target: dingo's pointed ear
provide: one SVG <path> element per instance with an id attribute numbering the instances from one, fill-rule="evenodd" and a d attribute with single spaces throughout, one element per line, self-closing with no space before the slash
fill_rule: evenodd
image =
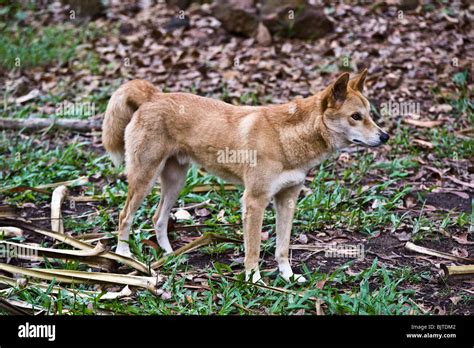
<path id="1" fill-rule="evenodd" d="M 354 90 L 361 92 L 363 91 L 363 89 L 368 70 L 365 68 L 362 72 L 357 75 L 352 79 L 349 82 L 349 87 Z"/>
<path id="2" fill-rule="evenodd" d="M 323 97 L 325 107 L 329 106 L 330 107 L 339 107 L 343 103 L 346 98 L 347 94 L 347 87 L 349 79 L 349 73 L 346 72 L 340 75 L 327 89 L 324 98 Z"/>

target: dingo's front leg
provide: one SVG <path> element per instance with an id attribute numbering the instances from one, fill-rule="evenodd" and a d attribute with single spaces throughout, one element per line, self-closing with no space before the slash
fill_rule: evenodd
<path id="1" fill-rule="evenodd" d="M 245 190 L 243 197 L 243 220 L 244 236 L 245 258 L 244 265 L 245 263 L 246 280 L 256 283 L 257 282 L 261 282 L 261 277 L 258 264 L 260 255 L 261 233 L 264 211 L 268 202 L 268 198 L 264 195 L 254 195 L 249 190 Z"/>
<path id="2" fill-rule="evenodd" d="M 299 283 L 303 283 L 307 280 L 302 275 L 293 273 L 288 257 L 293 217 L 298 196 L 302 186 L 301 185 L 297 185 L 284 189 L 275 195 L 274 199 L 276 207 L 276 249 L 275 256 L 279 269 L 281 275 L 285 280 L 290 281 L 292 277 Z"/>

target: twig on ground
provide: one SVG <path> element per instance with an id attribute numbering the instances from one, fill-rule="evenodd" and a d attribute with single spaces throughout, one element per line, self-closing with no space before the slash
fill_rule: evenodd
<path id="1" fill-rule="evenodd" d="M 451 278 L 470 278 L 474 277 L 474 265 L 472 264 L 468 265 L 456 266 L 448 266 L 444 264 L 440 265 L 443 270 L 446 277 Z"/>
<path id="2" fill-rule="evenodd" d="M 44 235 L 69 245 L 75 248 L 83 250 L 87 250 L 94 249 L 94 246 L 71 237 L 66 234 L 61 234 L 37 228 L 31 224 L 19 220 L 5 219 L 0 219 L 0 226 L 4 225 L 11 225 L 22 228 L 26 230 Z M 99 256 L 102 257 L 120 262 L 141 272 L 146 274 L 157 275 L 152 269 L 150 269 L 144 264 L 134 259 L 127 257 L 108 251 Z"/>
<path id="3" fill-rule="evenodd" d="M 0 129 L 14 129 L 18 130 L 23 129 L 33 131 L 40 130 L 46 128 L 53 127 L 80 132 L 89 132 L 93 130 L 101 130 L 102 121 L 98 119 L 91 119 L 87 120 L 73 119 L 49 118 L 32 118 L 22 119 L 4 118 L 0 118 Z"/>
<path id="4" fill-rule="evenodd" d="M 159 260 L 151 264 L 151 268 L 154 269 L 161 267 L 165 262 L 168 257 L 172 255 L 174 256 L 178 256 L 192 251 L 203 246 L 216 242 L 225 243 L 225 242 L 234 243 L 242 243 L 242 240 L 226 237 L 213 233 L 205 233 L 204 235 L 187 244 L 176 250 L 173 254 L 163 257 Z"/>
<path id="5" fill-rule="evenodd" d="M 474 259 L 472 258 L 467 258 L 461 257 L 446 253 L 435 250 L 420 246 L 418 246 L 411 242 L 407 242 L 405 245 L 405 248 L 412 251 L 428 255 L 459 262 L 470 262 L 474 261 Z"/>
<path id="6" fill-rule="evenodd" d="M 0 298 L 0 309 L 1 309 L 13 315 L 30 315 L 30 313 L 21 308 L 12 304 L 7 300 L 3 298 Z"/>
<path id="7" fill-rule="evenodd" d="M 67 195 L 68 191 L 66 185 L 62 185 L 55 188 L 52 195 L 51 204 L 51 231 L 60 233 L 64 235 L 64 226 L 62 217 L 61 208 L 63 202 Z"/>
<path id="8" fill-rule="evenodd" d="M 71 270 L 55 269 L 24 268 L 16 266 L 0 263 L 0 270 L 15 274 L 18 273 L 30 277 L 49 280 L 55 280 L 59 282 L 75 284 L 79 283 L 88 284 L 94 284 L 98 283 L 107 284 L 119 284 L 145 288 L 156 294 L 157 284 L 162 281 L 162 276 L 152 277 L 137 276 L 122 274 L 95 272 L 87 272 Z"/>
<path id="9" fill-rule="evenodd" d="M 35 187 L 25 186 L 21 186 L 7 187 L 0 190 L 0 192 L 21 192 L 30 190 L 36 192 L 51 195 L 52 193 L 46 189 L 59 187 L 63 185 L 66 186 L 78 186 L 86 184 L 88 181 L 88 177 L 79 177 L 79 178 L 72 180 L 65 181 L 47 184 L 39 185 Z"/>

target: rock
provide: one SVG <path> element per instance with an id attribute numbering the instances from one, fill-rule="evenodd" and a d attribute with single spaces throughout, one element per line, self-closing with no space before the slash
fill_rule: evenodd
<path id="1" fill-rule="evenodd" d="M 397 7 L 401 10 L 408 11 L 414 10 L 418 7 L 419 3 L 419 0 L 400 0 L 399 6 Z"/>
<path id="2" fill-rule="evenodd" d="M 186 15 L 181 16 L 175 16 L 170 19 L 166 24 L 165 22 L 163 29 L 167 32 L 169 33 L 181 28 L 188 29 L 190 26 L 190 20 L 188 16 Z"/>
<path id="3" fill-rule="evenodd" d="M 386 80 L 388 84 L 391 88 L 397 88 L 399 87 L 401 83 L 402 77 L 399 71 L 395 72 L 392 72 L 386 75 Z"/>
<path id="4" fill-rule="evenodd" d="M 294 24 L 292 28 L 294 37 L 302 39 L 315 39 L 320 38 L 324 36 L 333 30 L 333 24 L 326 16 L 322 8 L 311 7 L 303 11 L 296 16 Z"/>
<path id="5" fill-rule="evenodd" d="M 100 0 L 90 0 L 86 1 L 82 0 L 61 0 L 62 5 L 69 5 L 70 11 L 74 11 L 74 15 L 78 18 L 90 18 L 95 19 L 104 14 L 104 6 Z"/>
<path id="6" fill-rule="evenodd" d="M 303 244 L 307 244 L 308 242 L 308 236 L 307 238 L 306 234 L 300 234 L 299 239 L 299 241 Z"/>
<path id="7" fill-rule="evenodd" d="M 193 0 L 166 0 L 166 4 L 171 7 L 175 7 L 182 10 L 187 9 L 190 5 L 192 1 Z"/>
<path id="8" fill-rule="evenodd" d="M 134 26 L 130 23 L 121 23 L 119 27 L 119 31 L 120 35 L 128 35 L 132 34 L 135 30 Z"/>
<path id="9" fill-rule="evenodd" d="M 306 0 L 285 0 L 281 1 L 271 0 L 265 2 L 261 9 L 262 21 L 272 33 L 277 33 L 283 36 L 304 39 L 314 39 L 322 37 L 333 30 L 333 24 L 324 13 L 323 6 L 316 6 L 310 5 Z"/>
<path id="10" fill-rule="evenodd" d="M 253 5 L 253 0 L 228 0 L 230 1 L 222 0 L 217 0 L 215 4 L 212 8 L 212 13 L 221 23 L 223 28 L 228 31 L 233 33 L 245 35 L 249 37 L 255 36 L 257 33 L 259 22 L 256 9 Z"/>
<path id="11" fill-rule="evenodd" d="M 267 31 L 273 34 L 277 33 L 282 36 L 304 39 L 309 39 L 320 38 L 333 30 L 333 24 L 326 16 L 322 5 L 317 6 L 309 4 L 308 0 L 270 0 L 262 1 L 258 12 L 254 0 L 216 0 L 211 12 L 221 23 L 223 28 L 230 32 L 252 37 L 256 37 L 261 44 L 267 45 L 271 43 L 271 36 L 267 35 Z M 263 22 L 264 28 L 258 25 Z"/>
<path id="12" fill-rule="evenodd" d="M 272 41 L 272 38 L 270 33 L 266 26 L 262 23 L 259 23 L 256 36 L 257 42 L 263 46 L 267 46 L 271 45 Z"/>

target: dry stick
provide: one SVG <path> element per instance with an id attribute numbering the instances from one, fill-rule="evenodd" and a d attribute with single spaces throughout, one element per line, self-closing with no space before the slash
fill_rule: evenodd
<path id="1" fill-rule="evenodd" d="M 428 255 L 459 262 L 473 262 L 474 260 L 473 258 L 467 258 L 461 257 L 446 253 L 435 250 L 420 246 L 418 246 L 411 242 L 407 242 L 404 247 L 409 250 Z"/>
<path id="2" fill-rule="evenodd" d="M 44 184 L 37 186 L 34 188 L 40 189 L 55 188 L 63 185 L 66 186 L 80 186 L 85 184 L 88 183 L 88 178 L 84 176 L 82 176 L 76 179 L 59 182 Z"/>
<path id="3" fill-rule="evenodd" d="M 474 189 L 474 184 L 466 182 L 463 181 L 458 179 L 455 177 L 448 175 L 446 177 L 453 182 L 463 186 L 468 187 L 472 189 Z"/>
<path id="4" fill-rule="evenodd" d="M 455 183 L 459 185 L 473 189 L 474 189 L 474 184 L 467 182 L 465 182 L 453 176 L 448 175 L 444 175 L 445 172 L 447 172 L 447 170 L 444 170 L 444 172 L 441 170 L 433 167 L 427 166 L 425 166 L 425 168 L 439 175 L 441 179 L 442 179 L 446 178 Z"/>
<path id="5" fill-rule="evenodd" d="M 23 288 L 29 286 L 42 289 L 43 290 L 49 290 L 51 294 L 57 294 L 62 291 L 70 293 L 74 296 L 82 297 L 93 296 L 97 296 L 101 294 L 101 291 L 80 290 L 76 290 L 55 285 L 55 286 L 51 287 L 51 285 L 47 283 L 39 283 L 28 281 L 23 285 L 19 284 L 18 279 L 15 279 L 1 275 L 0 276 L 0 284 L 5 284 L 11 287 L 15 287 Z M 21 278 L 22 280 L 26 280 L 25 278 Z"/>
<path id="6" fill-rule="evenodd" d="M 206 233 L 200 237 L 185 245 L 176 250 L 173 254 L 162 257 L 161 259 L 151 264 L 151 268 L 154 269 L 161 267 L 165 262 L 168 257 L 172 255 L 177 256 L 184 254 L 201 247 L 212 243 L 213 242 L 219 242 L 223 243 L 227 242 L 234 243 L 242 243 L 242 240 L 226 237 L 213 233 Z"/>
<path id="7" fill-rule="evenodd" d="M 50 195 L 51 193 L 45 189 L 51 188 L 55 188 L 62 185 L 69 186 L 85 185 L 88 182 L 88 178 L 83 176 L 76 179 L 65 181 L 47 184 L 43 184 L 35 187 L 25 186 L 21 186 L 9 187 L 1 189 L 0 188 L 0 192 L 5 192 L 9 191 L 14 192 L 20 191 L 19 192 L 30 190 Z"/>
<path id="8" fill-rule="evenodd" d="M 24 310 L 29 311 L 30 315 L 32 314 L 36 316 L 42 313 L 48 312 L 48 310 L 42 306 L 31 304 L 25 301 L 18 300 L 6 298 L 2 298 L 3 301 L 9 303 L 19 309 L 23 309 Z"/>
<path id="9" fill-rule="evenodd" d="M 2 298 L 0 298 L 0 309 L 1 309 L 13 315 L 30 315 L 30 313 L 18 307 L 13 305 L 6 300 Z"/>
<path id="10" fill-rule="evenodd" d="M 474 133 L 474 128 L 472 127 L 468 128 L 462 129 L 454 133 L 464 135 L 472 133 Z"/>
<path id="11" fill-rule="evenodd" d="M 66 185 L 61 185 L 54 189 L 52 196 L 51 203 L 51 231 L 60 233 L 64 235 L 64 226 L 62 217 L 61 208 L 63 202 L 67 195 L 68 191 Z"/>
<path id="12" fill-rule="evenodd" d="M 81 178 L 69 181 L 54 183 L 50 184 L 40 185 L 36 187 L 23 186 L 9 187 L 0 189 L 0 193 L 3 192 L 19 192 L 31 190 L 32 191 L 50 195 L 52 194 L 44 188 L 53 188 L 62 185 L 73 185 L 83 184 L 78 180 L 84 180 L 84 182 L 87 182 L 87 178 L 81 177 Z M 219 185 L 209 185 L 198 185 L 192 188 L 189 192 L 199 193 L 208 192 L 213 190 L 218 191 L 222 189 L 225 191 L 235 191 L 239 189 L 237 186 L 231 184 Z M 107 197 L 104 195 L 94 195 L 92 196 L 69 196 L 68 199 L 69 200 L 77 202 L 99 202 L 105 199 Z M 128 194 L 124 192 L 122 193 L 115 194 L 116 197 L 124 197 Z M 156 187 L 159 189 L 159 185 Z M 184 207 L 183 209 L 189 209 Z"/>
<path id="13" fill-rule="evenodd" d="M 208 192 L 213 190 L 218 191 L 222 189 L 226 191 L 235 191 L 239 189 L 238 186 L 232 184 L 216 185 L 210 185 L 204 184 L 206 185 L 197 185 L 192 188 L 191 191 L 192 192 L 198 193 L 203 192 Z"/>
<path id="14" fill-rule="evenodd" d="M 0 217 L 14 217 L 18 216 L 18 213 L 16 207 L 8 206 L 0 206 Z"/>
<path id="15" fill-rule="evenodd" d="M 189 192 L 197 193 L 201 193 L 208 192 L 213 190 L 218 191 L 222 189 L 225 191 L 235 191 L 239 189 L 237 186 L 231 184 L 219 185 L 209 185 L 198 185 L 192 188 Z M 70 196 L 68 199 L 78 202 L 87 202 L 102 201 L 107 197 L 104 195 L 95 195 L 93 196 Z M 172 208 L 176 210 L 182 209 L 187 210 L 201 205 L 203 203 L 199 203 L 194 206 L 188 207 L 184 207 Z M 123 197 L 127 196 L 127 192 L 122 192 L 124 193 L 119 193 L 115 194 L 115 197 Z M 160 185 L 157 185 L 157 188 L 160 189 Z"/>
<path id="16" fill-rule="evenodd" d="M 205 206 L 209 204 L 211 200 L 209 199 L 207 200 L 202 202 L 187 206 L 179 207 L 172 208 L 172 211 L 183 210 L 190 210 L 195 209 L 200 207 Z"/>
<path id="17" fill-rule="evenodd" d="M 94 249 L 82 250 L 73 250 L 59 249 L 45 248 L 33 245 L 16 243 L 5 241 L 0 241 L 0 245 L 4 245 L 13 247 L 9 250 L 17 250 L 15 257 L 19 259 L 34 260 L 40 260 L 44 257 L 59 259 L 77 260 L 97 268 L 108 270 L 112 269 L 113 265 L 111 260 L 99 257 L 99 255 L 105 252 L 104 246 L 99 242 Z"/>
<path id="18" fill-rule="evenodd" d="M 87 250 L 94 249 L 94 246 L 71 237 L 65 234 L 61 234 L 50 231 L 39 229 L 25 222 L 19 220 L 5 219 L 0 219 L 0 226 L 4 224 L 9 226 L 13 225 L 13 226 L 22 228 L 32 232 L 38 233 L 49 237 L 64 243 L 81 250 Z M 148 268 L 145 264 L 131 258 L 127 257 L 108 251 L 99 256 L 116 261 L 120 262 L 133 268 L 143 273 L 147 274 L 151 274 L 152 276 L 156 276 L 156 273 Z"/>
<path id="19" fill-rule="evenodd" d="M 70 219 L 80 219 L 91 216 L 98 215 L 102 212 L 99 211 L 92 211 L 94 212 L 86 213 L 85 213 L 81 215 L 68 215 L 67 218 Z M 51 217 L 42 217 L 34 218 L 30 217 L 29 216 L 28 221 L 39 221 L 52 220 Z M 111 210 L 105 210 L 108 212 Z"/>
<path id="20" fill-rule="evenodd" d="M 173 256 L 178 256 L 192 251 L 203 246 L 211 244 L 213 242 L 222 242 L 241 243 L 244 241 L 237 239 L 225 237 L 214 233 L 206 233 L 202 236 L 197 238 L 191 242 L 181 247 L 171 254 L 166 255 L 161 258 L 157 261 L 151 264 L 151 269 L 154 270 L 162 266 L 166 261 L 168 257 Z M 128 274 L 134 275 L 138 272 L 134 271 Z"/>
<path id="21" fill-rule="evenodd" d="M 409 298 L 407 299 L 420 310 L 423 314 L 427 314 L 428 312 L 428 311 L 424 309 L 421 305 L 417 304 L 416 302 Z"/>
<path id="22" fill-rule="evenodd" d="M 315 304 L 315 307 L 317 315 L 321 316 L 325 315 L 324 311 L 322 307 L 322 304 L 324 304 L 324 301 L 320 299 L 318 299 Z"/>
<path id="23" fill-rule="evenodd" d="M 245 284 L 258 287 L 279 293 L 290 294 L 304 298 L 303 297 L 306 295 L 301 293 L 282 288 L 274 287 L 263 284 L 259 282 L 253 283 L 254 282 L 242 281 L 240 280 L 229 276 L 225 276 L 223 277 L 234 282 L 241 282 Z M 307 298 L 313 301 L 322 301 L 322 299 L 317 298 L 313 296 Z"/>
<path id="24" fill-rule="evenodd" d="M 77 250 L 55 249 L 50 248 L 46 248 L 28 244 L 23 244 L 6 241 L 0 241 L 0 244 L 10 245 L 11 246 L 22 252 L 14 256 L 21 258 L 23 256 L 30 257 L 34 253 L 28 254 L 30 253 L 21 254 L 28 250 L 32 252 L 36 250 L 37 254 L 33 256 L 61 257 L 61 255 L 68 256 L 74 256 L 78 258 L 85 257 L 97 256 L 103 254 L 106 250 L 104 246 L 99 242 L 93 249 Z"/>
<path id="25" fill-rule="evenodd" d="M 257 311 L 247 308 L 237 303 L 234 302 L 231 304 L 238 308 L 244 311 L 249 314 L 254 314 L 258 313 Z"/>
<path id="26" fill-rule="evenodd" d="M 18 130 L 20 129 L 33 130 L 31 131 L 47 128 L 54 126 L 58 128 L 82 132 L 89 132 L 93 130 L 101 130 L 101 120 L 95 119 L 84 120 L 76 119 L 63 119 L 59 118 L 55 119 L 49 118 L 34 118 L 22 119 L 0 118 L 0 129 L 14 129 Z"/>
<path id="27" fill-rule="evenodd" d="M 469 278 L 474 276 L 474 265 L 450 266 L 444 265 L 446 264 L 442 264 L 440 265 L 443 270 L 446 277 L 459 278 Z"/>
<path id="28" fill-rule="evenodd" d="M 105 284 L 115 284 L 128 285 L 138 287 L 145 288 L 155 293 L 157 289 L 157 283 L 161 282 L 162 277 L 153 277 L 135 276 L 123 274 L 119 274 L 96 272 L 90 272 L 56 269 L 52 269 L 24 268 L 1 263 L 0 264 L 0 270 L 15 274 L 17 273 L 35 278 L 50 280 L 55 280 L 59 282 L 77 284 L 75 283 L 92 284 L 100 283 Z"/>
<path id="29" fill-rule="evenodd" d="M 240 224 L 216 224 L 211 226 L 206 224 L 196 224 L 192 225 L 177 225 L 173 226 L 172 230 L 174 231 L 191 230 L 201 228 L 212 228 L 231 227 L 240 226 Z M 78 239 L 82 240 L 86 240 L 90 242 L 98 240 L 114 238 L 118 233 L 118 231 L 113 231 L 109 232 L 103 233 L 98 232 L 94 233 L 87 233 L 79 235 Z M 137 230 L 131 233 L 138 233 L 141 231 L 150 232 L 155 231 L 154 227 L 149 229 L 143 229 Z"/>

